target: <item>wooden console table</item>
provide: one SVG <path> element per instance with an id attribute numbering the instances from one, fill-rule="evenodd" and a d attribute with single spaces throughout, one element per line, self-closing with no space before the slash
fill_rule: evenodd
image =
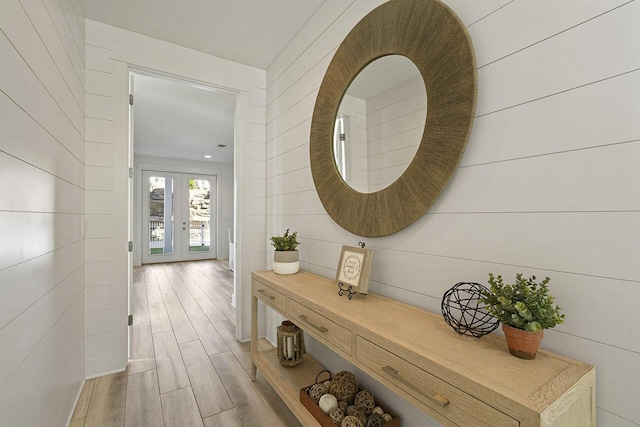
<path id="1" fill-rule="evenodd" d="M 593 366 L 541 350 L 534 360 L 526 361 L 511 356 L 503 339 L 492 336 L 477 338 L 457 335 L 439 316 L 399 302 L 373 294 L 356 296 L 351 300 L 337 295 L 337 288 L 333 281 L 305 272 L 289 275 L 277 275 L 271 271 L 252 272 L 252 332 L 251 343 L 253 380 L 258 368 L 305 427 L 319 424 L 299 401 L 299 389 L 313 383 L 316 375 L 322 368 L 309 354 L 297 367 L 287 368 L 280 366 L 275 349 L 265 340 L 258 340 L 258 299 L 293 322 L 310 335 L 433 418 L 447 426 L 595 426 L 595 370 Z"/>

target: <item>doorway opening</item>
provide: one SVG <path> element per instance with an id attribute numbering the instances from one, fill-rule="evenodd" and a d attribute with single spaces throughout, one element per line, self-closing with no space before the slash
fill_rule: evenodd
<path id="1" fill-rule="evenodd" d="M 134 315 L 135 297 L 133 268 L 146 264 L 217 259 L 216 263 L 227 267 L 234 283 L 234 273 L 227 260 L 234 260 L 235 247 L 231 243 L 234 236 L 235 202 L 235 136 L 236 94 L 210 86 L 138 70 L 130 72 L 129 151 L 132 177 L 129 188 L 130 239 L 133 243 L 129 266 L 129 313 Z M 129 326 L 129 355 L 131 359 L 134 333 Z M 228 304 L 235 303 L 235 286 Z"/>

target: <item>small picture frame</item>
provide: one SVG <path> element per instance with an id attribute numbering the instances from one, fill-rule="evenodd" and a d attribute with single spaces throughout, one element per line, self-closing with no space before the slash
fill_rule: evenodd
<path id="1" fill-rule="evenodd" d="M 373 256 L 373 250 L 344 245 L 342 249 L 335 281 L 339 285 L 340 289 L 347 290 L 342 287 L 351 287 L 349 294 L 356 293 L 366 294 L 368 291 L 371 267 Z"/>

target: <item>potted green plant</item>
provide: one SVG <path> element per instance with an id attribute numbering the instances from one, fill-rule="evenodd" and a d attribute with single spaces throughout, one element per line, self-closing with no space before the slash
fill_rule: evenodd
<path id="1" fill-rule="evenodd" d="M 554 297 L 549 294 L 548 284 L 551 278 L 547 277 L 541 282 L 537 284 L 535 275 L 525 280 L 520 273 L 516 275 L 516 280 L 514 284 L 504 284 L 501 275 L 495 276 L 490 273 L 489 278 L 490 290 L 483 290 L 481 298 L 482 302 L 487 305 L 488 312 L 502 321 L 502 326 L 510 352 L 514 356 L 525 359 L 534 359 L 545 329 L 552 328 L 564 321 L 564 314 L 560 313 L 560 307 L 554 304 Z"/>
<path id="2" fill-rule="evenodd" d="M 273 267 L 275 273 L 280 274 L 296 274 L 299 270 L 299 254 L 296 248 L 301 243 L 297 241 L 297 231 L 290 234 L 288 228 L 283 236 L 271 236 L 271 244 L 275 247 Z"/>

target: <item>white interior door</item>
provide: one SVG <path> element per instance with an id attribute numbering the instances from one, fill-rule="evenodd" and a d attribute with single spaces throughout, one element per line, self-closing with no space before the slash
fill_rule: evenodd
<path id="1" fill-rule="evenodd" d="M 142 253 L 142 264 L 216 258 L 216 244 L 217 182 L 215 176 L 206 175 L 183 174 L 158 171 L 143 171 L 143 184 Z"/>

